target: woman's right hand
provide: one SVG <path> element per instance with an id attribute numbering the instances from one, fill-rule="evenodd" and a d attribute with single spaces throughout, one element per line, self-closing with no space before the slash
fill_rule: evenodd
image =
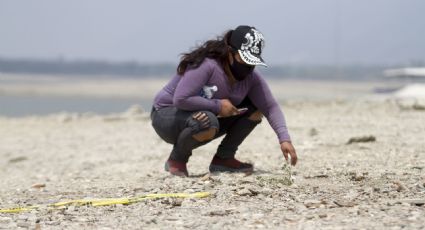
<path id="1" fill-rule="evenodd" d="M 239 113 L 237 109 L 230 101 L 231 100 L 226 99 L 222 99 L 220 100 L 221 104 L 221 109 L 219 114 L 217 114 L 221 117 L 225 117 L 237 115 Z"/>

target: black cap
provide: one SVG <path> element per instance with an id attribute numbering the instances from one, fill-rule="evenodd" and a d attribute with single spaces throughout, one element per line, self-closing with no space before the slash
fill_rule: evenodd
<path id="1" fill-rule="evenodd" d="M 237 50 L 242 60 L 246 63 L 250 65 L 258 65 L 267 66 L 261 56 L 262 51 L 264 47 L 264 39 L 263 34 L 254 27 L 242 25 L 237 27 L 237 28 L 233 30 L 229 40 L 229 45 Z"/>

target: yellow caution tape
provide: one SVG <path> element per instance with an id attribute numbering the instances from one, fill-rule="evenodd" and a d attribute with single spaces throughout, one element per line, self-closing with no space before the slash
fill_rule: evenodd
<path id="1" fill-rule="evenodd" d="M 33 209 L 37 209 L 39 207 L 35 206 L 31 206 L 27 207 L 20 207 L 8 209 L 0 209 L 0 213 L 18 213 L 26 211 L 29 211 Z"/>
<path id="2" fill-rule="evenodd" d="M 74 200 L 59 202 L 43 206 L 50 208 L 57 209 L 72 205 L 78 206 L 82 206 L 86 205 L 91 206 L 103 206 L 121 204 L 130 204 L 139 202 L 147 199 L 164 198 L 204 198 L 209 196 L 211 194 L 208 192 L 199 192 L 195 193 L 179 193 L 157 194 L 151 194 L 143 195 L 138 197 L 130 198 L 117 198 L 95 199 L 84 199 Z M 0 209 L 0 213 L 18 213 L 32 210 L 37 209 L 41 209 L 42 205 L 34 205 L 34 206 L 11 208 L 12 209 Z"/>

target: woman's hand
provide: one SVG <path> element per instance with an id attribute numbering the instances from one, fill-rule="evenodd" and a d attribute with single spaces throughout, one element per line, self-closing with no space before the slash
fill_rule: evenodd
<path id="1" fill-rule="evenodd" d="M 291 142 L 287 141 L 285 141 L 280 144 L 281 150 L 287 162 L 288 160 L 288 153 L 291 159 L 291 165 L 296 165 L 297 161 L 297 156 L 296 151 Z"/>
<path id="2" fill-rule="evenodd" d="M 230 101 L 231 100 L 226 99 L 222 99 L 220 100 L 221 104 L 221 109 L 219 114 L 217 114 L 221 117 L 225 117 L 237 115 L 239 113 L 237 109 Z"/>

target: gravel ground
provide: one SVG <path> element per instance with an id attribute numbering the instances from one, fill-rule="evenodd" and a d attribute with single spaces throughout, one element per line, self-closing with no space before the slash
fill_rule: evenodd
<path id="1" fill-rule="evenodd" d="M 151 127 L 148 115 L 134 107 L 125 113 L 102 116 L 94 114 L 58 114 L 17 118 L 0 117 L 0 209 L 37 204 L 46 204 L 72 199 L 92 198 L 133 197 L 150 193 L 193 192 L 204 191 L 211 192 L 211 197 L 186 199 L 176 198 L 152 199 L 129 205 L 117 205 L 100 207 L 74 206 L 54 210 L 45 208 L 14 214 L 0 214 L 0 228 L 65 229 L 97 228 L 102 229 L 255 229 L 259 228 L 274 229 L 425 229 L 425 110 L 402 107 L 391 101 L 339 100 L 335 101 L 286 101 L 283 105 L 292 138 L 299 156 L 299 163 L 295 168 L 285 165 L 274 133 L 267 122 L 263 121 L 241 146 L 237 155 L 240 159 L 254 162 L 256 170 L 252 175 L 238 174 L 208 174 L 208 166 L 219 140 L 195 150 L 188 166 L 191 178 L 172 177 L 163 171 L 163 165 L 172 147 L 159 139 Z"/>

